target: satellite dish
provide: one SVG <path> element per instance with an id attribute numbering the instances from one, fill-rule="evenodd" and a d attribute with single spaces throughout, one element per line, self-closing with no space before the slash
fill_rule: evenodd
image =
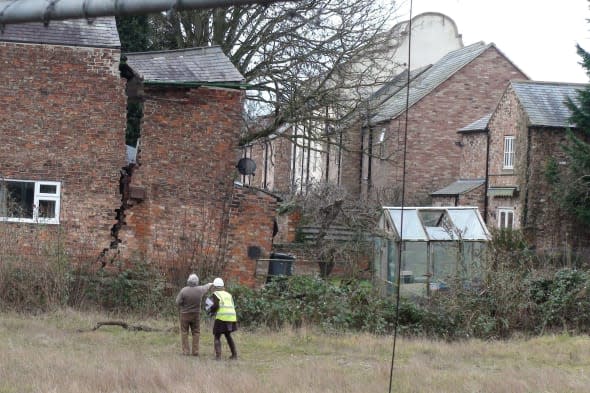
<path id="1" fill-rule="evenodd" d="M 251 159 L 247 158 L 241 158 L 236 166 L 240 174 L 245 175 L 254 175 L 255 169 L 256 171 L 256 166 L 255 162 Z"/>

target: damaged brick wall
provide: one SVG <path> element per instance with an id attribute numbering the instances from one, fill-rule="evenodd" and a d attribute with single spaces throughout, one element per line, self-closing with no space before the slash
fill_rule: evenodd
<path id="1" fill-rule="evenodd" d="M 115 221 L 114 208 L 119 205 L 120 196 L 118 190 L 119 168 L 125 164 L 124 130 L 125 126 L 125 81 L 121 80 L 117 67 L 121 51 L 114 49 L 98 49 L 49 45 L 37 45 L 0 42 L 0 168 L 0 177 L 19 180 L 61 181 L 61 212 L 59 225 L 0 223 L 13 228 L 27 226 L 31 235 L 35 233 L 36 238 L 28 238 L 24 234 L 18 239 L 22 244 L 21 253 L 35 246 L 40 232 L 48 232 L 40 238 L 53 238 L 51 234 L 59 233 L 60 250 L 71 256 L 74 262 L 81 255 L 96 258 L 102 249 L 110 243 L 110 230 Z"/>
<path id="2" fill-rule="evenodd" d="M 257 258 L 269 258 L 272 246 L 274 221 L 278 204 L 277 198 L 258 189 L 245 186 L 236 186 L 230 207 L 228 233 L 225 273 L 228 283 L 239 283 L 243 285 L 253 286 L 257 284 L 255 274 Z"/>
<path id="3" fill-rule="evenodd" d="M 141 258 L 159 265 L 172 276 L 183 276 L 189 269 L 205 274 L 222 268 L 227 234 L 228 212 L 239 153 L 237 146 L 242 123 L 243 91 L 209 88 L 157 88 L 146 85 L 145 90 L 144 115 L 141 127 L 140 150 L 138 157 L 139 167 L 134 170 L 130 186 L 145 191 L 145 199 L 125 211 L 125 225 L 118 231 L 119 251 L 124 258 Z"/>

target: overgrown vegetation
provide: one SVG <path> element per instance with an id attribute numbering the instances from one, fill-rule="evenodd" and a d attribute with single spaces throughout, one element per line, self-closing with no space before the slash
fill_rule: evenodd
<path id="1" fill-rule="evenodd" d="M 455 340 L 473 337 L 488 339 L 509 338 L 515 334 L 536 335 L 549 332 L 590 333 L 590 274 L 585 266 L 543 261 L 533 253 L 519 231 L 498 231 L 489 244 L 487 258 L 482 262 L 483 270 L 477 285 L 466 286 L 459 282 L 450 284 L 447 290 L 434 292 L 429 299 L 402 299 L 399 309 L 398 330 L 405 335 Z M 90 263 L 76 263 L 53 248 L 38 246 L 36 257 L 0 254 L 0 310 L 35 312 L 57 309 L 66 306 L 82 309 L 98 309 L 116 313 L 130 313 L 138 315 L 171 316 L 176 312 L 173 299 L 181 284 L 170 285 L 170 281 L 157 268 L 139 259 L 125 264 L 114 263 L 100 269 Z M 230 288 L 235 297 L 241 326 L 245 328 L 261 328 L 270 329 L 316 327 L 328 333 L 365 332 L 376 334 L 391 334 L 395 326 L 395 296 L 381 296 L 370 281 L 353 278 L 339 280 L 317 277 L 279 277 L 257 290 L 241 286 Z"/>

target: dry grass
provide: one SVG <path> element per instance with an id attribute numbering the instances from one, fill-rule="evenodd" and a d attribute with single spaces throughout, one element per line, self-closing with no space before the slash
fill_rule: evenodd
<path id="1" fill-rule="evenodd" d="M 0 314 L 0 393 L 44 392 L 77 393 L 94 392 L 203 392 L 212 393 L 231 392 L 284 393 L 323 392 L 388 392 L 392 338 L 366 335 L 349 335 L 327 336 L 308 330 L 273 332 L 238 332 L 235 336 L 241 358 L 236 362 L 214 362 L 210 326 L 202 323 L 201 358 L 184 357 L 179 354 L 179 337 L 174 330 L 176 320 L 126 321 L 163 329 L 163 332 L 132 332 L 115 326 L 82 333 L 77 329 L 89 329 L 99 321 L 107 319 L 104 315 L 84 314 L 69 310 L 63 310 L 55 313 L 32 316 Z M 394 392 L 491 392 L 587 392 L 590 385 L 590 337 L 546 336 L 529 340 L 514 340 L 506 342 L 471 341 L 452 344 L 422 340 L 399 339 L 397 346 L 393 388 Z"/>

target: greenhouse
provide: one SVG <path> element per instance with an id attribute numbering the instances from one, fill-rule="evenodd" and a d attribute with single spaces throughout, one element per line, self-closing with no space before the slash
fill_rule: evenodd
<path id="1" fill-rule="evenodd" d="M 480 214 L 477 207 L 384 207 L 379 223 L 379 236 L 375 238 L 376 250 L 374 264 L 375 280 L 389 294 L 395 289 L 397 267 L 401 257 L 400 274 L 400 293 L 407 296 L 429 296 L 433 291 L 444 290 L 453 282 L 460 282 L 466 285 L 472 285 L 479 280 L 482 260 L 487 243 L 490 239 L 490 235 Z"/>

